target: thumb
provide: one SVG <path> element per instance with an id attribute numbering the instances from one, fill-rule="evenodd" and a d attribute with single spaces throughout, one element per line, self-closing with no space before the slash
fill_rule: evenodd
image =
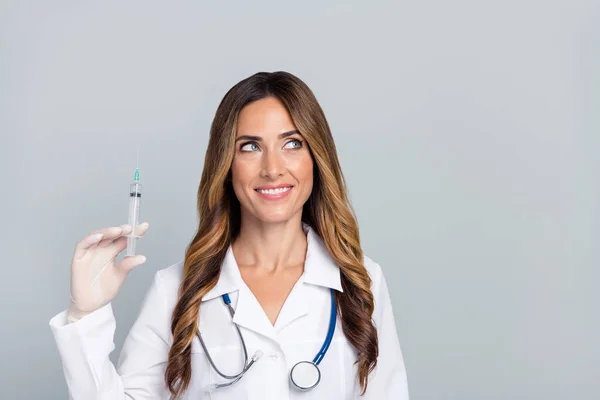
<path id="1" fill-rule="evenodd" d="M 142 264 L 146 261 L 146 257 L 142 255 L 137 255 L 135 256 L 127 256 L 125 257 L 118 263 L 117 268 L 125 272 L 129 272 L 130 271 L 136 267 Z"/>

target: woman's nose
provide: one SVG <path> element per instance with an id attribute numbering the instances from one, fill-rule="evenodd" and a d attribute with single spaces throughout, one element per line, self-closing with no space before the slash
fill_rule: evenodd
<path id="1" fill-rule="evenodd" d="M 263 153 L 262 167 L 261 170 L 261 176 L 270 178 L 275 179 L 283 174 L 284 168 L 284 164 L 283 160 L 281 156 L 275 152 L 267 151 Z"/>

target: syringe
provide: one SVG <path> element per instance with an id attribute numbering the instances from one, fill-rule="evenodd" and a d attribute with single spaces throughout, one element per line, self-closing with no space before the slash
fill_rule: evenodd
<path id="1" fill-rule="evenodd" d="M 129 209 L 128 224 L 133 228 L 127 239 L 127 256 L 131 256 L 135 255 L 137 238 L 140 237 L 137 231 L 139 224 L 140 201 L 142 193 L 141 192 L 142 186 L 139 180 L 139 167 L 136 167 L 134 176 L 134 180 L 130 185 Z"/>

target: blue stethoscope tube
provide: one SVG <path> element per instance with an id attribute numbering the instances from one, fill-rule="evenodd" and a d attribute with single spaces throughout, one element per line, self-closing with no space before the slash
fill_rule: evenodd
<path id="1" fill-rule="evenodd" d="M 333 336 L 335 331 L 337 316 L 337 310 L 334 293 L 333 289 L 330 289 L 331 295 L 331 308 L 329 325 L 327 335 L 325 341 L 316 356 L 314 357 L 313 362 L 317 365 L 319 365 L 326 353 L 332 341 Z"/>
<path id="2" fill-rule="evenodd" d="M 311 362 L 307 361 L 301 361 L 294 365 L 290 373 L 290 380 L 297 389 L 304 391 L 312 389 L 319 383 L 321 375 L 318 366 L 323 359 L 328 350 L 332 341 L 335 330 L 337 318 L 337 309 L 335 299 L 334 290 L 330 288 L 331 300 L 331 308 L 329 325 L 327 334 L 324 342 L 321 348 Z M 258 350 L 251 358 L 249 363 L 246 344 L 238 326 L 234 323 L 236 329 L 242 345 L 244 356 L 244 366 L 241 372 L 235 375 L 227 375 L 222 373 L 217 367 L 211 357 L 199 331 L 196 333 L 203 349 L 211 366 L 221 377 L 232 380 L 230 382 L 219 384 L 213 384 L 206 388 L 207 391 L 229 386 L 240 380 L 249 369 L 262 355 L 262 351 Z M 229 311 L 233 319 L 234 312 L 229 295 L 223 293 L 222 298 Z"/>

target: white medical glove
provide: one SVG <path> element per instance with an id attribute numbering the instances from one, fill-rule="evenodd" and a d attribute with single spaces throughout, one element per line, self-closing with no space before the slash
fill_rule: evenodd
<path id="1" fill-rule="evenodd" d="M 88 314 L 104 306 L 114 299 L 128 274 L 132 269 L 145 262 L 146 258 L 142 255 L 126 256 L 115 266 L 115 260 L 119 253 L 127 248 L 127 236 L 132 230 L 131 225 L 124 225 L 120 227 L 111 227 L 98 230 L 91 233 L 76 244 L 71 266 L 71 301 L 67 315 L 68 322 L 74 322 Z M 137 226 L 135 235 L 141 237 L 147 231 L 149 224 L 145 223 Z"/>

